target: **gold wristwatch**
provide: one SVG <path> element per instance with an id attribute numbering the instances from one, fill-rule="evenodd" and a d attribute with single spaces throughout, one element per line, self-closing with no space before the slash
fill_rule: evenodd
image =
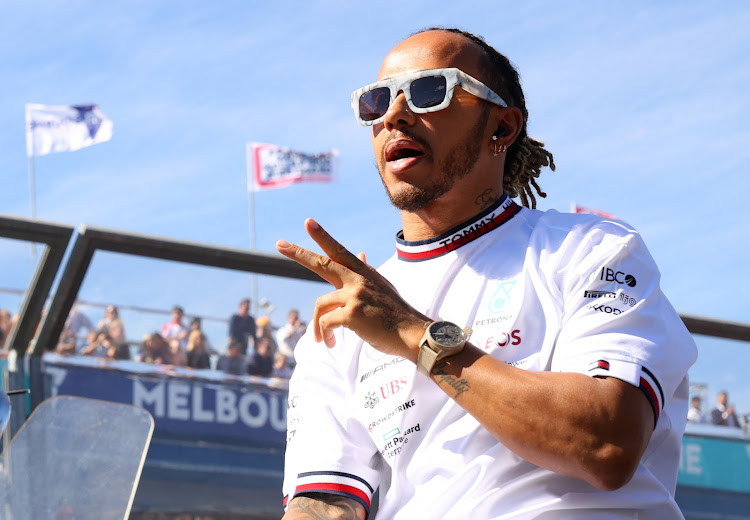
<path id="1" fill-rule="evenodd" d="M 435 322 L 428 322 L 425 326 L 426 330 L 421 340 L 417 363 L 418 371 L 429 377 L 430 374 L 436 362 L 443 358 L 455 355 L 461 352 L 472 333 L 472 329 L 468 327 L 462 329 L 456 324 L 446 321 L 437 321 Z"/>

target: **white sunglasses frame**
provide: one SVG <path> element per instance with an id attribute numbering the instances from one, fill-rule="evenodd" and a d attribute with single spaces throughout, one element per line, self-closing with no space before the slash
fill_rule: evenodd
<path id="1" fill-rule="evenodd" d="M 362 126 L 370 126 L 383 122 L 386 114 L 374 120 L 366 121 L 361 118 L 359 107 L 359 100 L 362 95 L 377 88 L 388 87 L 390 92 L 389 108 L 394 102 L 399 92 L 403 92 L 408 106 L 412 112 L 420 114 L 438 111 L 447 107 L 451 102 L 454 88 L 457 86 L 477 97 L 505 108 L 509 107 L 504 99 L 483 83 L 457 68 L 442 68 L 425 70 L 398 76 L 367 85 L 353 92 L 351 96 L 351 105 L 358 123 Z M 446 80 L 446 93 L 443 101 L 437 105 L 425 108 L 416 107 L 412 102 L 409 86 L 414 80 L 431 76 L 443 76 Z"/>

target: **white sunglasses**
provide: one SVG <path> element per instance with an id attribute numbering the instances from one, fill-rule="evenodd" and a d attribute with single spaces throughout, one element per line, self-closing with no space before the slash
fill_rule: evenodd
<path id="1" fill-rule="evenodd" d="M 441 68 L 421 71 L 392 78 L 374 83 L 361 88 L 352 93 L 351 102 L 358 123 L 363 126 L 370 126 L 382 122 L 390 105 L 394 102 L 399 92 L 403 91 L 407 103 L 412 112 L 420 114 L 442 110 L 451 103 L 454 88 L 458 86 L 475 96 L 506 108 L 508 104 L 494 91 L 478 80 L 456 68 Z"/>

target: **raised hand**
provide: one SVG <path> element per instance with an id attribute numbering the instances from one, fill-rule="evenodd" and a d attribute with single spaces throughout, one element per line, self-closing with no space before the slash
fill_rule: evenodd
<path id="1" fill-rule="evenodd" d="M 334 286 L 336 290 L 320 297 L 316 302 L 312 323 L 316 342 L 324 341 L 329 348 L 335 345 L 333 330 L 341 325 L 349 329 L 376 349 L 386 353 L 416 360 L 420 340 L 424 332 L 424 325 L 429 319 L 405 302 L 389 282 L 364 261 L 364 254 L 355 256 L 335 240 L 314 219 L 306 219 L 305 229 L 327 256 L 320 255 L 282 240 L 276 243 L 277 251 L 314 272 Z"/>

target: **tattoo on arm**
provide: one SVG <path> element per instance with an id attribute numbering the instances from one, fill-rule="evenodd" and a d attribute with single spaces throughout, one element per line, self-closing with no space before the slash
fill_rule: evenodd
<path id="1" fill-rule="evenodd" d="M 364 506 L 355 500 L 350 498 L 322 493 L 311 493 L 295 497 L 291 502 L 282 520 L 364 520 L 366 513 Z"/>
<path id="2" fill-rule="evenodd" d="M 475 200 L 475 205 L 479 206 L 481 211 L 495 203 L 498 199 L 498 197 L 495 193 L 493 188 L 486 188 Z"/>
<path id="3" fill-rule="evenodd" d="M 448 361 L 443 361 L 436 364 L 433 369 L 433 375 L 435 376 L 436 382 L 440 385 L 444 384 L 452 388 L 455 392 L 452 399 L 457 399 L 462 394 L 470 390 L 470 383 L 464 378 L 459 379 L 448 373 L 446 369 L 449 365 Z"/>

